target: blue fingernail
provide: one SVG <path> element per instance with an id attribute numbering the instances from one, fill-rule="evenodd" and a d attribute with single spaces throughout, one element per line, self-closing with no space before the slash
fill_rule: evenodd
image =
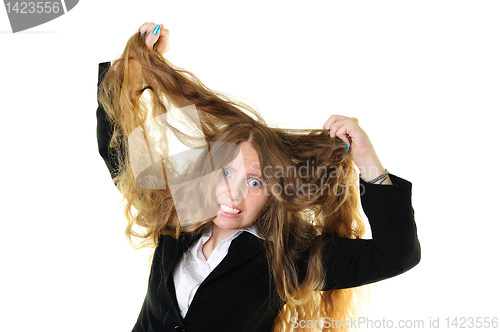
<path id="1" fill-rule="evenodd" d="M 330 133 L 329 132 L 326 134 L 330 136 Z"/>
<path id="2" fill-rule="evenodd" d="M 345 143 L 346 146 L 348 151 L 350 151 L 350 149 L 347 143 Z"/>
<path id="3" fill-rule="evenodd" d="M 142 37 L 142 33 L 140 33 L 140 39 Z"/>
<path id="4" fill-rule="evenodd" d="M 158 35 L 156 34 L 158 33 L 160 29 L 160 25 L 157 25 L 154 30 L 153 33 L 154 35 Z"/>

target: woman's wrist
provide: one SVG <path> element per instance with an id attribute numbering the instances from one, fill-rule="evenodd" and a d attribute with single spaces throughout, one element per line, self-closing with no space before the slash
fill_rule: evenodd
<path id="1" fill-rule="evenodd" d="M 360 176 L 361 176 L 363 180 L 367 181 L 367 182 L 375 179 L 386 172 L 386 170 L 378 158 L 378 156 L 374 155 L 364 161 L 357 164 L 357 166 L 360 172 Z M 389 176 L 386 176 L 382 182 L 376 180 L 376 184 L 392 185 L 393 184 Z"/>

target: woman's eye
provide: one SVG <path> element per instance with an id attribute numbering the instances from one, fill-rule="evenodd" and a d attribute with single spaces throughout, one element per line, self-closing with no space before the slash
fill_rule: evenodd
<path id="1" fill-rule="evenodd" d="M 262 186 L 262 185 L 261 181 L 255 179 L 251 179 L 250 181 L 249 179 L 249 183 L 250 183 L 252 187 L 257 188 L 261 186 Z"/>
<path id="2" fill-rule="evenodd" d="M 231 175 L 231 171 L 229 169 L 225 168 L 223 168 L 222 171 L 223 176 L 229 176 Z"/>
<path id="3" fill-rule="evenodd" d="M 251 179 L 247 181 L 253 188 L 257 188 L 262 186 L 262 182 L 256 179 Z M 230 177 L 232 174 L 231 170 L 230 170 L 227 168 L 223 168 L 222 171 L 222 175 L 225 177 Z"/>

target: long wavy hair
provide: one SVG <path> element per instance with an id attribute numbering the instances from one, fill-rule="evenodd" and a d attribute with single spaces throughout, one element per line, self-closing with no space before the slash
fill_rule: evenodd
<path id="1" fill-rule="evenodd" d="M 149 49 L 137 32 L 128 41 L 122 55 L 108 71 L 99 87 L 98 98 L 113 126 L 110 146 L 118 162 L 117 175 L 112 179 L 123 194 L 125 215 L 127 220 L 126 232 L 127 240 L 135 247 L 157 247 L 160 235 L 169 235 L 177 239 L 182 232 L 195 235 L 209 227 L 213 217 L 183 225 L 179 220 L 171 189 L 167 182 L 163 187 L 139 185 L 130 160 L 129 137 L 136 128 L 143 128 L 150 119 L 190 105 L 195 105 L 206 142 L 251 143 L 259 155 L 266 187 L 270 189 L 267 202 L 256 223 L 259 234 L 265 239 L 265 248 L 270 274 L 279 295 L 286 302 L 275 322 L 274 331 L 315 331 L 319 328 L 292 328 L 292 316 L 301 321 L 316 321 L 326 317 L 343 321 L 356 316 L 368 294 L 366 286 L 353 288 L 324 291 L 324 267 L 321 259 L 324 246 L 339 237 L 360 238 L 364 233 L 364 223 L 361 215 L 357 171 L 342 140 L 328 136 L 325 130 L 316 129 L 308 130 L 281 129 L 267 124 L 260 114 L 245 103 L 208 88 L 190 72 L 174 66 L 155 49 Z M 151 173 L 164 173 L 170 166 L 167 157 Z M 194 169 L 203 169 L 208 151 L 202 151 L 199 163 Z M 299 268 L 299 261 L 308 261 L 305 275 Z M 188 139 L 177 133 L 178 138 L 189 146 Z M 214 182 L 209 179 L 206 189 Z"/>

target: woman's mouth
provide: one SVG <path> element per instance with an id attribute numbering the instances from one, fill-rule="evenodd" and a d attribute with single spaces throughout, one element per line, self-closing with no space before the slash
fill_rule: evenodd
<path id="1" fill-rule="evenodd" d="M 235 218 L 241 215 L 242 211 L 238 209 L 232 208 L 226 205 L 222 204 L 218 204 L 219 208 L 219 213 L 225 217 L 230 218 Z"/>

